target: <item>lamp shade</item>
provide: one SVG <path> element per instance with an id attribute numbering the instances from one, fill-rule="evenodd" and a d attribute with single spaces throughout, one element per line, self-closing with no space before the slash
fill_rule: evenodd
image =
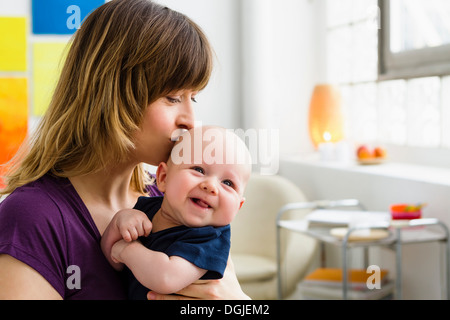
<path id="1" fill-rule="evenodd" d="M 344 137 L 344 124 L 342 110 L 342 98 L 338 87 L 327 84 L 316 85 L 314 89 L 311 99 L 309 111 L 309 131 L 312 142 L 316 149 L 321 142 L 336 142 L 341 141 Z"/>

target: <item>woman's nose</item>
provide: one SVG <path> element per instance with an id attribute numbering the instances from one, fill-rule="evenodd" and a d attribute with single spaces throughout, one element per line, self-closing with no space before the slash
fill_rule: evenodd
<path id="1" fill-rule="evenodd" d="M 204 191 L 213 195 L 218 195 L 218 189 L 216 185 L 217 184 L 210 180 L 206 180 L 201 183 L 200 184 L 200 188 Z"/>
<path id="2" fill-rule="evenodd" d="M 183 129 L 188 129 L 188 130 L 194 127 L 194 113 L 193 109 L 192 102 L 191 100 L 185 100 L 187 101 L 183 101 L 182 105 L 180 108 L 180 112 L 177 118 L 176 124 L 178 128 Z"/>

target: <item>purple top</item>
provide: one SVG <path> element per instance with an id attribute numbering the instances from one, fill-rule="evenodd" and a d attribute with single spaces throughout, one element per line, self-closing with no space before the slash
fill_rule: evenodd
<path id="1" fill-rule="evenodd" d="M 41 178 L 24 186 L 18 188 L 5 199 L 0 205 L 0 254 L 7 254 L 27 264 L 40 273 L 55 289 L 65 299 L 126 299 L 126 292 L 119 274 L 110 265 L 103 254 L 100 245 L 101 236 L 89 212 L 69 180 L 65 178 L 57 178 L 50 175 L 46 175 Z M 162 195 L 155 186 L 149 186 L 150 195 Z"/>

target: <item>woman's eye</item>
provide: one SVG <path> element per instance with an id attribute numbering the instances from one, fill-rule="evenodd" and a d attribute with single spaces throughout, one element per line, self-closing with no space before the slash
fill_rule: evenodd
<path id="1" fill-rule="evenodd" d="M 195 97 L 192 97 L 191 100 L 192 102 L 197 103 L 197 101 Z"/>
<path id="2" fill-rule="evenodd" d="M 202 174 L 204 174 L 205 173 L 203 169 L 204 168 L 198 167 L 193 167 L 192 169 Z"/>
<path id="3" fill-rule="evenodd" d="M 180 99 L 171 97 L 166 97 L 167 100 L 171 103 L 179 103 L 181 102 Z"/>
<path id="4" fill-rule="evenodd" d="M 222 183 L 230 187 L 233 187 L 234 185 L 232 181 L 230 180 L 224 180 Z"/>

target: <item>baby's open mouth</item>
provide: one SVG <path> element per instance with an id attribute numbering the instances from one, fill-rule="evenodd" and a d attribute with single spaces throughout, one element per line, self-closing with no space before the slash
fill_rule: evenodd
<path id="1" fill-rule="evenodd" d="M 211 208 L 211 206 L 206 202 L 200 199 L 196 198 L 191 198 L 191 202 L 192 201 L 197 205 L 203 208 Z"/>

